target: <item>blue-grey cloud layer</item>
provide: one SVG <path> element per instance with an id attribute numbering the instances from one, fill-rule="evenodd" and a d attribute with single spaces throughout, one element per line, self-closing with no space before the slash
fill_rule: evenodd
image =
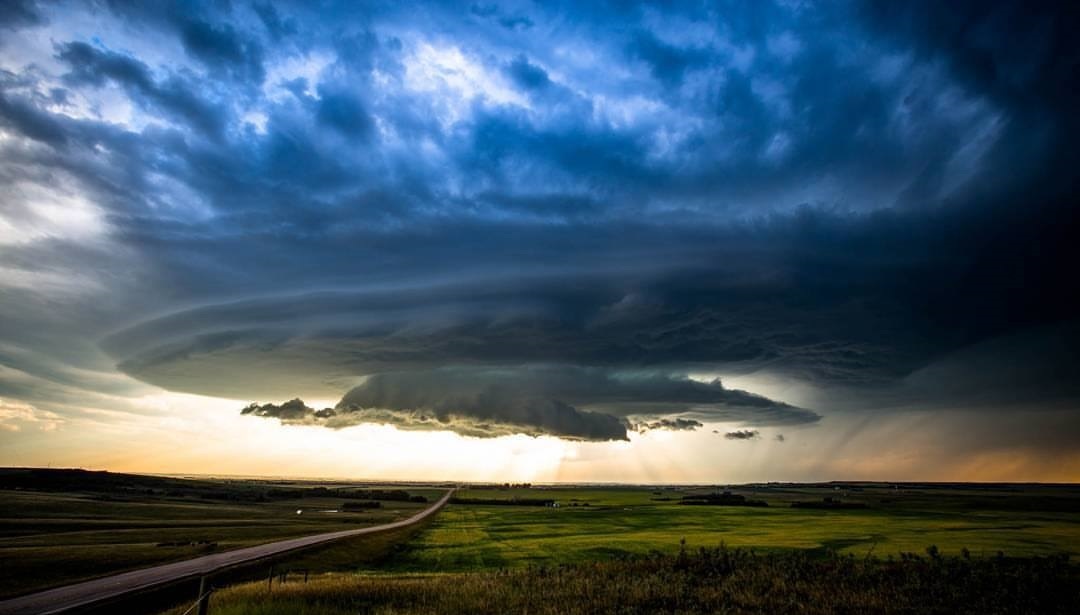
<path id="1" fill-rule="evenodd" d="M 1073 144 L 1080 131 L 1075 7 L 1011 3 L 770 3 L 627 5 L 476 3 L 468 10 L 446 5 L 164 4 L 53 5 L 18 2 L 5 9 L 12 35 L 48 34 L 48 64 L 35 63 L 6 42 L 0 88 L 0 175 L 4 221 L 17 230 L 48 224 L 28 187 L 62 187 L 94 204 L 104 230 L 92 241 L 51 234 L 3 245 L 0 266 L 34 277 L 86 282 L 61 302 L 26 284 L 5 292 L 2 359 L 19 377 L 0 373 L 0 393 L 62 405 L 110 386 L 96 344 L 127 374 L 167 389 L 259 400 L 339 396 L 361 382 L 405 381 L 425 399 L 379 398 L 393 417 L 431 409 L 467 433 L 518 431 L 600 439 L 625 436 L 631 406 L 653 420 L 669 413 L 763 425 L 815 420 L 818 414 L 779 403 L 742 404 L 729 396 L 689 406 L 677 386 L 623 387 L 618 409 L 557 386 L 544 373 L 588 374 L 604 383 L 654 373 L 652 384 L 684 382 L 685 373 L 764 370 L 832 391 L 836 407 L 968 405 L 1023 407 L 1076 406 L 1078 292 L 1068 265 L 1078 261 Z M 449 374 L 474 397 L 513 374 L 530 395 L 500 402 L 506 413 L 434 396 Z M 964 373 L 964 388 L 948 375 L 951 357 L 993 353 L 985 372 Z M 1069 342 L 1056 355 L 1035 352 L 1050 330 Z M 1023 378 L 1001 377 L 1012 368 L 1001 352 L 1028 356 Z"/>

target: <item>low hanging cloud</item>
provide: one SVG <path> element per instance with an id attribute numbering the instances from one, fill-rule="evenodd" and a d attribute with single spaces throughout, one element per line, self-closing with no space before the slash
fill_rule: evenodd
<path id="1" fill-rule="evenodd" d="M 757 439 L 761 436 L 758 430 L 736 430 L 724 434 L 724 438 L 730 440 L 752 440 Z"/>
<path id="2" fill-rule="evenodd" d="M 677 417 L 673 419 L 664 419 L 648 422 L 641 422 L 634 425 L 634 429 L 640 433 L 657 430 L 680 431 L 693 431 L 704 426 L 703 423 L 696 420 Z"/>
<path id="3" fill-rule="evenodd" d="M 348 392 L 333 410 L 313 410 L 297 399 L 281 404 L 249 405 L 242 413 L 275 418 L 294 424 L 320 424 L 335 428 L 362 423 L 392 424 L 404 429 L 447 430 L 474 437 L 492 437 L 519 433 L 536 436 L 549 435 L 570 439 L 596 441 L 627 440 L 629 430 L 691 430 L 704 426 L 700 419 L 683 416 L 669 417 L 664 415 L 692 413 L 695 417 L 771 421 L 777 424 L 797 424 L 815 422 L 816 413 L 740 391 L 726 388 L 718 381 L 703 383 L 672 375 L 623 373 L 593 368 L 537 366 L 509 368 L 443 368 L 423 371 L 376 374 Z M 762 408 L 773 410 L 763 414 Z"/>
<path id="4" fill-rule="evenodd" d="M 444 429 L 472 436 L 496 436 L 517 433 L 532 435 L 549 435 L 582 440 L 626 440 L 628 424 L 626 420 L 609 414 L 584 410 L 576 406 L 564 394 L 567 390 L 542 381 L 545 376 L 555 378 L 564 371 L 503 369 L 473 369 L 463 368 L 374 375 L 347 393 L 338 404 L 337 409 L 358 421 L 391 423 L 406 428 Z"/>
<path id="5" fill-rule="evenodd" d="M 305 422 L 309 419 L 329 419 L 336 415 L 335 411 L 330 408 L 319 410 L 309 407 L 300 398 L 295 398 L 279 405 L 271 403 L 264 404 L 252 403 L 240 411 L 242 415 L 250 415 L 264 417 L 278 418 L 285 422 Z"/>
<path id="6" fill-rule="evenodd" d="M 332 428 L 340 428 L 363 424 L 389 424 L 404 430 L 451 431 L 470 437 L 495 437 L 522 433 L 531 436 L 550 435 L 567 439 L 600 441 L 626 440 L 628 424 L 625 419 L 603 414 L 579 410 L 567 404 L 554 400 L 503 398 L 499 406 L 487 405 L 499 398 L 497 392 L 482 399 L 449 401 L 443 403 L 419 405 L 414 408 L 388 408 L 365 407 L 349 404 L 336 410 L 328 408 L 316 411 L 298 398 L 279 404 L 251 404 L 242 410 L 241 414 L 280 419 L 280 423 L 294 425 L 320 425 Z"/>

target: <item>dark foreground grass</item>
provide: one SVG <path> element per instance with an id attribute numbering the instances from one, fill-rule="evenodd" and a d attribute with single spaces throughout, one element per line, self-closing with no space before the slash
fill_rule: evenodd
<path id="1" fill-rule="evenodd" d="M 723 547 L 600 562 L 461 574 L 377 576 L 332 574 L 306 583 L 275 585 L 271 591 L 264 582 L 226 588 L 212 597 L 210 612 L 215 615 L 342 614 L 400 615 L 482 613 L 579 614 L 646 613 L 1072 613 L 1080 601 L 1080 571 L 1064 557 L 1028 558 L 967 558 L 930 555 L 883 559 L 842 556 L 815 557 L 801 552 L 756 554 L 750 551 Z"/>

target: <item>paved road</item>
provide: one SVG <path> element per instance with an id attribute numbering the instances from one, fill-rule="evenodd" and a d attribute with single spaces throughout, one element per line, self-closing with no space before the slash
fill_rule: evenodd
<path id="1" fill-rule="evenodd" d="M 44 591 L 0 602 L 0 615 L 44 615 L 92 605 L 101 601 L 185 579 L 197 577 L 225 568 L 348 537 L 381 532 L 414 524 L 436 513 L 451 497 L 453 490 L 449 490 L 437 503 L 421 512 L 407 519 L 383 525 L 320 534 L 249 547 L 133 571 Z"/>

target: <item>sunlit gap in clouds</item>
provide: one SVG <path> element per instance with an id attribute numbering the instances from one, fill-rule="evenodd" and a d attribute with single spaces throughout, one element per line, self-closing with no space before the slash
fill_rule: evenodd
<path id="1" fill-rule="evenodd" d="M 362 424 L 334 430 L 319 426 L 286 425 L 239 415 L 236 411 L 240 404 L 234 400 L 167 394 L 187 409 L 161 418 L 170 428 L 202 434 L 188 450 L 176 456 L 176 462 L 191 458 L 206 460 L 198 472 L 215 473 L 215 467 L 230 467 L 229 473 L 393 479 L 525 481 L 554 476 L 572 444 L 554 437 L 507 436 L 495 438 L 468 438 L 449 431 L 404 431 L 390 425 Z M 177 424 L 177 415 L 186 416 Z"/>

